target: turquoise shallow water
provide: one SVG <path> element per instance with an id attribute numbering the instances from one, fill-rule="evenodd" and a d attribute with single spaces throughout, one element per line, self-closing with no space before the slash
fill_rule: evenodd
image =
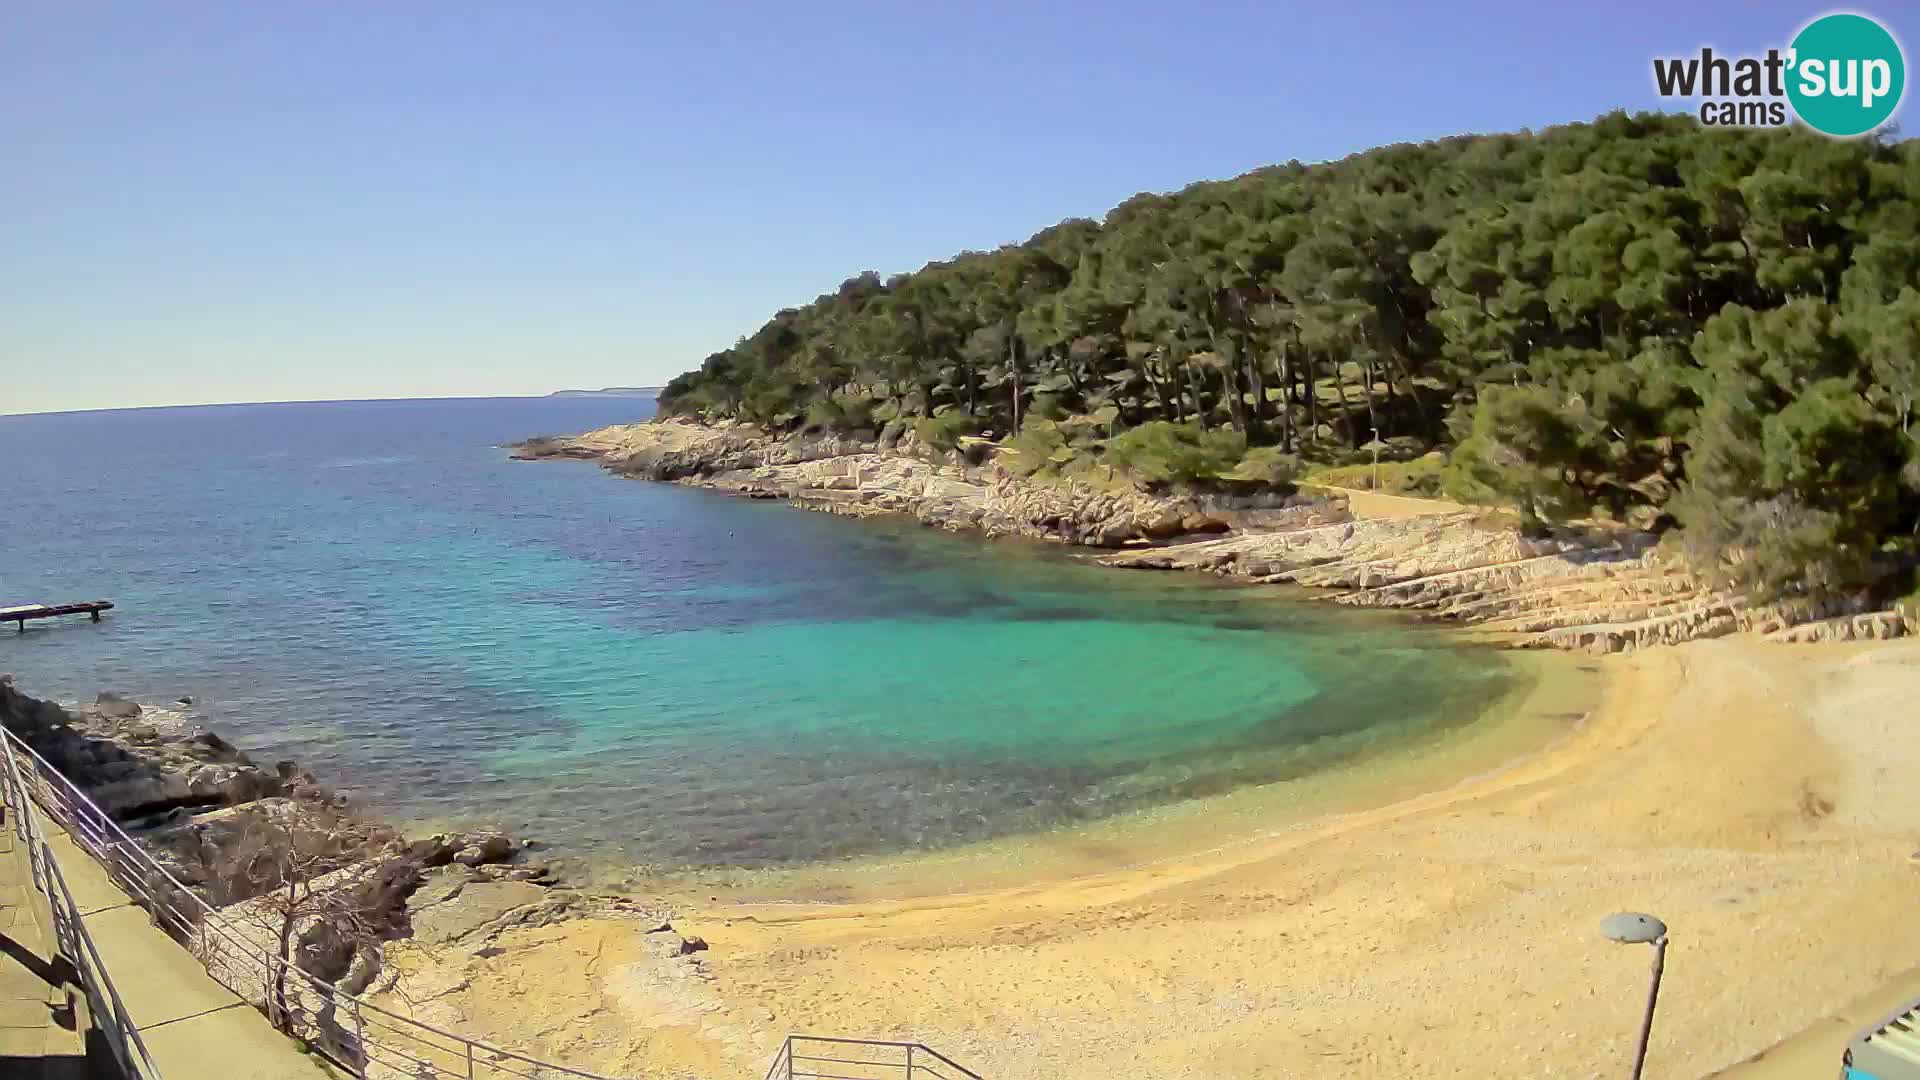
<path id="1" fill-rule="evenodd" d="M 1474 717 L 1513 680 L 1495 653 L 1461 647 L 1394 619 L 1176 575 L 1128 574 L 1083 565 L 1058 548 L 948 536 L 905 523 L 854 521 L 669 486 L 618 480 L 585 463 L 511 463 L 494 444 L 534 433 L 576 430 L 645 415 L 647 402 L 531 399 L 266 405 L 0 418 L 0 500 L 13 524 L 0 551 L 0 604 L 112 597 L 122 608 L 99 626 L 80 621 L 0 635 L 0 663 L 27 691 L 73 699 L 107 687 L 155 700 L 192 694 L 204 719 L 262 757 L 294 756 L 376 808 L 411 821 L 486 820 L 517 826 L 569 853 L 667 866 L 758 866 L 942 846 L 1043 829 L 1297 775 Z"/>

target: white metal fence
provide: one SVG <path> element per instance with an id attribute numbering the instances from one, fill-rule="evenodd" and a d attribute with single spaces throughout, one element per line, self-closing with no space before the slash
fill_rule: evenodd
<path id="1" fill-rule="evenodd" d="M 56 908 L 55 921 L 66 954 L 79 970 L 98 1024 L 131 1079 L 155 1080 L 159 1077 L 113 988 L 37 826 L 34 804 L 61 824 L 75 844 L 88 853 L 157 926 L 190 950 L 217 982 L 270 1015 L 280 1011 L 279 1025 L 360 1080 L 615 1080 L 602 1075 L 558 1065 L 441 1030 L 354 996 L 280 958 L 172 875 L 75 785 L 11 732 L 0 727 L 0 745 L 5 745 L 5 795 L 17 829 L 33 829 L 29 845 L 35 884 Z"/>
<path id="2" fill-rule="evenodd" d="M 99 1031 L 127 1080 L 160 1080 L 160 1075 L 116 990 L 55 859 L 47 845 L 15 755 L 16 740 L 1 730 L 0 748 L 4 748 L 5 774 L 0 780 L 0 789 L 15 835 L 27 854 L 34 890 L 44 899 L 56 952 L 69 961 L 87 1001 L 89 1022 Z"/>
<path id="3" fill-rule="evenodd" d="M 362 1080 L 615 1080 L 605 1076 L 547 1062 L 448 1032 L 372 1004 L 288 963 L 174 877 L 85 794 L 10 731 L 0 727 L 0 749 L 4 749 L 4 798 L 17 835 L 27 847 L 35 886 L 47 899 L 59 948 L 76 968 L 92 1017 L 129 1080 L 160 1080 L 160 1075 L 116 991 L 39 826 L 39 811 L 54 819 L 157 926 L 189 950 L 217 982 L 254 1005 L 318 1053 Z M 979 1076 L 922 1044 L 798 1035 L 784 1040 L 767 1075 L 769 1080 L 979 1080 Z"/>
<path id="4" fill-rule="evenodd" d="M 921 1043 L 790 1034 L 783 1042 L 764 1080 L 982 1080 L 982 1077 Z"/>

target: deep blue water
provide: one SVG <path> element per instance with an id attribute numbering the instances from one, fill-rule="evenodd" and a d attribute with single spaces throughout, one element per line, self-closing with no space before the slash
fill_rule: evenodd
<path id="1" fill-rule="evenodd" d="M 0 634 L 0 664 L 28 692 L 77 699 L 106 687 L 154 701 L 192 694 L 201 717 L 261 758 L 294 757 L 373 807 L 413 822 L 492 821 L 520 827 L 575 854 L 664 865 L 761 865 L 944 845 L 1040 829 L 1293 775 L 1475 715 L 1511 678 L 1493 654 L 1454 647 L 1386 616 L 1294 601 L 1179 575 L 1129 574 L 1085 566 L 1057 548 L 947 536 L 906 523 L 855 521 L 675 487 L 617 479 L 584 462 L 512 463 L 496 444 L 538 433 L 575 431 L 646 416 L 648 400 L 489 399 L 232 406 L 0 417 L 0 502 L 9 525 L 0 552 L 0 604 L 110 598 L 120 606 L 99 626 L 75 620 Z"/>

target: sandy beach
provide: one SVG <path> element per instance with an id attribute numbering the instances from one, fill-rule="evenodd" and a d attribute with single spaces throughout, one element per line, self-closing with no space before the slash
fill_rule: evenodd
<path id="1" fill-rule="evenodd" d="M 490 959 L 395 953 L 417 1012 L 486 1037 L 618 1074 L 714 1078 L 759 1075 L 786 1031 L 920 1039 L 986 1076 L 1114 1077 L 1599 1076 L 1623 1073 L 1642 1003 L 1649 953 L 1600 939 L 1597 922 L 1617 909 L 1653 911 L 1670 923 L 1673 941 L 1647 1075 L 1704 1076 L 1763 1050 L 1920 962 L 1908 915 L 1919 901 L 1920 742 L 1902 734 L 1920 694 L 1920 641 L 1793 647 L 1739 637 L 1602 659 L 1601 701 L 1572 734 L 1498 772 L 1201 854 L 1103 873 L 1045 874 L 1004 889 L 835 904 L 734 903 L 727 895 L 681 897 L 675 928 L 711 944 L 695 963 L 664 964 L 645 954 L 641 927 L 592 919 L 506 934 Z"/>

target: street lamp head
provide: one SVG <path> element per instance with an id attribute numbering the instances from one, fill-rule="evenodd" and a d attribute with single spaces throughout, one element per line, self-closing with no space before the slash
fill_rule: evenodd
<path id="1" fill-rule="evenodd" d="M 1608 916 L 1601 924 L 1602 935 L 1615 942 L 1630 944 L 1647 944 L 1659 941 L 1667 935 L 1667 927 L 1661 920 L 1651 915 L 1641 913 L 1623 912 Z"/>
<path id="2" fill-rule="evenodd" d="M 1667 949 L 1667 927 L 1660 919 L 1644 913 L 1624 912 L 1611 915 L 1603 920 L 1601 929 L 1604 936 L 1620 944 L 1652 944 L 1652 978 L 1648 993 L 1646 1009 L 1640 1028 L 1631 1076 L 1633 1080 L 1641 1080 Z"/>

